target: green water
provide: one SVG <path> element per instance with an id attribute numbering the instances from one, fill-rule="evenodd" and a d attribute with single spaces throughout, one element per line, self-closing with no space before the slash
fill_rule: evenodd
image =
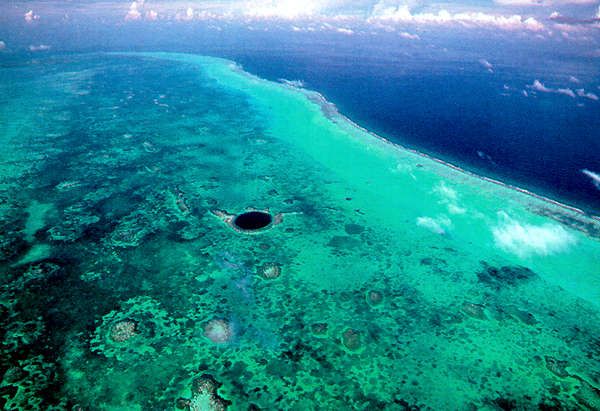
<path id="1" fill-rule="evenodd" d="M 395 410 L 600 409 L 600 224 L 594 219 L 465 173 L 385 142 L 354 126 L 313 93 L 255 78 L 227 61 L 195 55 L 156 54 L 55 56 L 0 68 L 0 234 L 1 403 L 5 409 L 139 410 L 250 410 Z M 227 217 L 249 210 L 268 211 L 278 223 L 252 234 L 236 231 Z"/>

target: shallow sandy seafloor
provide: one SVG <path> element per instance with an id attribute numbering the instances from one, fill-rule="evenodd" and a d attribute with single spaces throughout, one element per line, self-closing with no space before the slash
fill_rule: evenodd
<path id="1" fill-rule="evenodd" d="M 6 409 L 145 410 L 183 409 L 390 410 L 600 409 L 600 228 L 597 220 L 456 170 L 378 139 L 348 122 L 316 94 L 252 77 L 227 60 L 174 54 L 53 56 L 5 63 L 0 70 L 0 174 L 0 332 L 2 337 L 0 403 Z M 233 230 L 223 218 L 249 209 L 266 210 L 280 219 L 268 229 L 250 235 Z"/>

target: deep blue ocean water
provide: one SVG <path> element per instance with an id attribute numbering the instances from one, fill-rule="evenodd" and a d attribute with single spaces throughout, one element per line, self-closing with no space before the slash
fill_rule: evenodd
<path id="1" fill-rule="evenodd" d="M 287 55 L 249 52 L 232 56 L 248 71 L 269 79 L 301 80 L 307 88 L 320 91 L 347 116 L 362 126 L 395 142 L 456 164 L 466 169 L 521 187 L 594 213 L 600 213 L 600 192 L 589 177 L 582 173 L 583 169 L 600 171 L 600 102 L 557 94 L 533 93 L 527 86 L 533 83 L 536 75 L 510 67 L 498 67 L 490 74 L 476 61 L 438 61 L 428 66 L 422 61 L 390 61 L 386 53 L 362 56 L 359 62 L 346 57 L 311 54 L 301 50 L 289 50 Z M 555 83 L 568 87 L 579 86 L 559 81 Z"/>

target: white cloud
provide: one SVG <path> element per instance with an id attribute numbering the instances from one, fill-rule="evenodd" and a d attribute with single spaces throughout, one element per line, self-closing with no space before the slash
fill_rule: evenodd
<path id="1" fill-rule="evenodd" d="M 155 21 L 158 19 L 158 14 L 157 12 L 153 10 L 150 10 L 146 12 L 145 16 L 146 20 Z"/>
<path id="2" fill-rule="evenodd" d="M 544 25 L 533 17 L 525 18 L 519 15 L 494 15 L 481 12 L 469 12 L 451 13 L 446 10 L 441 10 L 437 14 L 431 13 L 421 13 L 413 14 L 407 5 L 399 5 L 401 6 L 383 7 L 374 8 L 370 18 L 368 20 L 371 22 L 390 22 L 419 24 L 440 25 L 457 24 L 466 27 L 495 28 L 506 30 L 523 30 L 535 32 L 541 31 L 545 29 Z"/>
<path id="3" fill-rule="evenodd" d="M 533 17 L 529 17 L 523 22 L 526 30 L 537 32 L 541 31 L 545 29 L 545 26 L 540 22 Z"/>
<path id="4" fill-rule="evenodd" d="M 448 204 L 448 209 L 449 213 L 454 214 L 462 214 L 466 213 L 466 209 L 456 204 Z"/>
<path id="5" fill-rule="evenodd" d="M 495 4 L 506 6 L 556 6 L 573 5 L 577 5 L 594 4 L 598 0 L 494 0 Z"/>
<path id="6" fill-rule="evenodd" d="M 440 216 L 435 218 L 423 216 L 417 218 L 416 224 L 421 227 L 425 228 L 432 232 L 436 234 L 442 235 L 446 234 L 447 230 L 451 228 L 452 224 L 450 219 L 445 216 Z"/>
<path id="7" fill-rule="evenodd" d="M 494 0 L 494 3 L 505 6 L 537 6 L 542 5 L 542 0 Z"/>
<path id="8" fill-rule="evenodd" d="M 134 0 L 130 5 L 128 10 L 124 18 L 127 21 L 135 21 L 143 19 L 150 21 L 154 21 L 158 20 L 159 14 L 155 9 L 146 10 L 146 4 L 145 0 Z"/>
<path id="9" fill-rule="evenodd" d="M 578 96 L 590 99 L 596 101 L 600 100 L 599 99 L 599 97 L 595 94 L 592 92 L 587 92 L 583 89 L 577 89 L 576 91 Z"/>
<path id="10" fill-rule="evenodd" d="M 198 11 L 194 11 L 195 18 L 198 20 L 210 20 L 229 19 L 232 17 L 230 13 L 221 14 L 219 15 L 209 11 L 205 10 L 202 10 Z"/>
<path id="11" fill-rule="evenodd" d="M 193 20 L 196 14 L 194 9 L 190 7 L 188 7 L 185 11 L 184 13 L 177 13 L 175 18 L 177 19 L 175 20 L 185 21 L 189 21 Z"/>
<path id="12" fill-rule="evenodd" d="M 353 35 L 354 33 L 354 31 L 350 29 L 346 28 L 337 28 L 336 31 L 343 34 L 349 35 Z"/>
<path id="13" fill-rule="evenodd" d="M 526 86 L 532 89 L 540 92 L 549 93 L 561 94 L 566 95 L 570 97 L 575 98 L 576 96 L 575 92 L 569 88 L 559 88 L 555 89 L 546 87 L 543 83 L 536 79 L 533 84 Z"/>
<path id="14" fill-rule="evenodd" d="M 46 51 L 50 49 L 51 47 L 51 46 L 43 44 L 39 44 L 41 45 L 31 45 L 28 47 L 29 51 L 33 52 L 42 51 Z"/>
<path id="15" fill-rule="evenodd" d="M 255 0 L 246 2 L 244 8 L 244 14 L 250 17 L 261 18 L 276 18 L 291 19 L 310 16 L 317 14 L 322 9 L 316 1 L 312 0 L 296 1 L 298 0 Z"/>
<path id="16" fill-rule="evenodd" d="M 575 237 L 558 224 L 547 223 L 542 225 L 536 225 L 519 222 L 511 218 L 506 213 L 502 212 L 499 214 L 500 222 L 497 226 L 492 228 L 492 232 L 496 246 L 506 251 L 514 254 L 520 257 L 527 257 L 533 255 L 539 255 L 544 256 L 558 253 L 566 251 L 577 242 Z"/>
<path id="17" fill-rule="evenodd" d="M 35 14 L 34 14 L 33 10 L 28 10 L 24 15 L 24 20 L 28 23 L 30 23 L 36 20 L 39 20 L 40 16 Z"/>
<path id="18" fill-rule="evenodd" d="M 402 32 L 398 35 L 402 38 L 410 40 L 420 40 L 420 36 L 417 34 L 413 34 L 406 32 Z"/>
<path id="19" fill-rule="evenodd" d="M 535 90 L 542 92 L 551 92 L 554 91 L 544 86 L 540 81 L 536 79 L 530 87 Z"/>
<path id="20" fill-rule="evenodd" d="M 456 190 L 448 186 L 442 181 L 438 185 L 434 187 L 433 192 L 441 197 L 439 203 L 447 206 L 448 212 L 451 214 L 463 214 L 467 211 L 459 203 L 458 192 L 457 194 Z"/>
<path id="21" fill-rule="evenodd" d="M 589 28 L 582 24 L 564 23 L 563 22 L 554 24 L 554 28 L 561 31 L 563 35 L 569 36 L 569 33 L 574 34 L 584 34 L 588 32 Z"/>
<path id="22" fill-rule="evenodd" d="M 570 97 L 575 98 L 576 97 L 575 93 L 572 89 L 568 88 L 558 88 L 557 90 L 556 88 L 556 93 L 566 95 Z"/>
<path id="23" fill-rule="evenodd" d="M 493 66 L 488 60 L 484 59 L 480 59 L 479 62 L 482 66 L 488 70 L 488 72 L 493 73 Z"/>
<path id="24" fill-rule="evenodd" d="M 0 41 L 0 51 L 5 49 L 6 47 L 6 43 L 4 41 Z"/>
<path id="25" fill-rule="evenodd" d="M 141 19 L 143 13 L 139 10 L 143 7 L 144 3 L 144 0 L 138 0 L 132 2 L 126 15 L 125 16 L 125 20 L 137 20 Z"/>
<path id="26" fill-rule="evenodd" d="M 582 169 L 581 172 L 592 179 L 592 181 L 596 188 L 598 188 L 600 191 L 600 174 L 593 172 L 587 169 Z"/>
<path id="27" fill-rule="evenodd" d="M 569 81 L 573 83 L 578 84 L 580 83 L 580 80 L 576 77 L 571 75 L 569 78 Z"/>
<path id="28" fill-rule="evenodd" d="M 591 92 L 587 92 L 581 88 L 574 91 L 569 88 L 559 88 L 555 89 L 546 87 L 543 83 L 538 80 L 534 80 L 533 84 L 526 86 L 532 89 L 539 91 L 543 93 L 550 93 L 563 94 L 572 98 L 579 97 L 587 98 L 595 101 L 599 100 L 598 96 Z M 575 77 L 571 76 L 570 81 L 578 84 L 579 80 Z"/>
<path id="29" fill-rule="evenodd" d="M 455 201 L 458 199 L 458 195 L 455 189 L 449 187 L 442 181 L 441 183 L 436 186 L 435 186 L 433 191 L 438 194 L 444 199 L 447 201 Z"/>

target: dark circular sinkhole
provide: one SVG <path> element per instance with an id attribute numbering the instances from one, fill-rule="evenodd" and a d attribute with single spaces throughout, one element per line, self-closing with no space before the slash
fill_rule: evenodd
<path id="1" fill-rule="evenodd" d="M 246 231 L 252 231 L 259 230 L 268 226 L 272 223 L 273 218 L 269 213 L 260 211 L 252 211 L 243 213 L 236 216 L 233 221 L 234 225 L 241 230 Z"/>

